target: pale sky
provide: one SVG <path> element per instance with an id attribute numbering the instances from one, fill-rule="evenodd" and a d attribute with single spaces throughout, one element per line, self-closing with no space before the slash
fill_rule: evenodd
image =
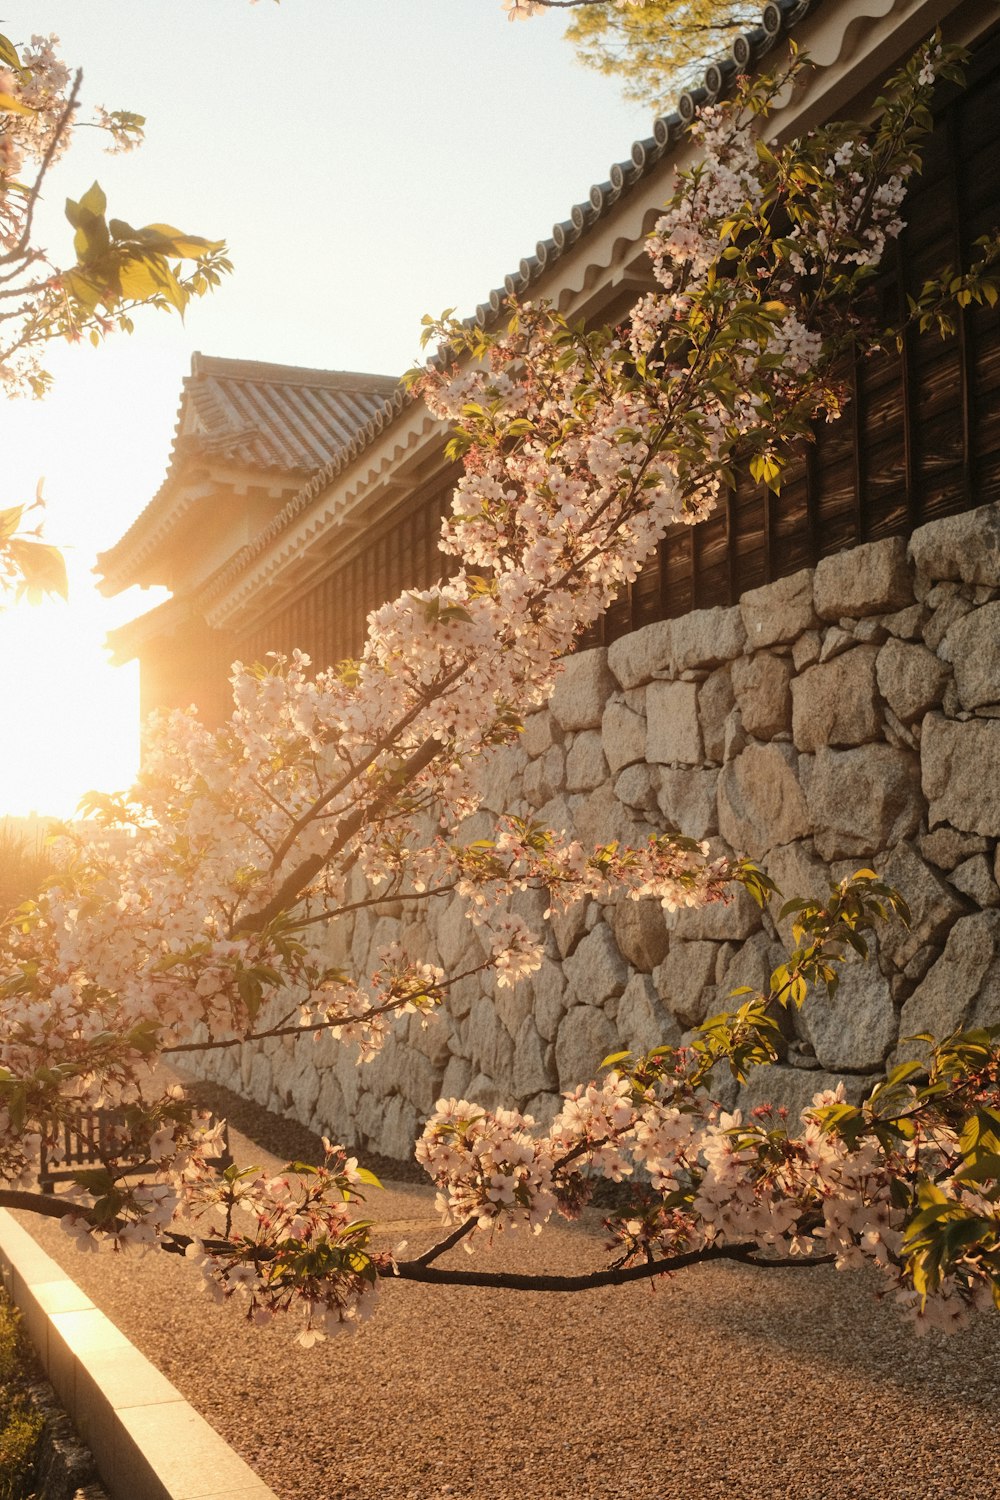
<path id="1" fill-rule="evenodd" d="M 21 43 L 35 30 L 59 34 L 63 58 L 84 70 L 83 101 L 146 114 L 147 143 L 131 157 L 106 157 L 98 132 L 81 130 L 48 184 L 40 237 L 57 256 L 70 257 L 62 200 L 80 196 L 96 176 L 108 195 L 109 213 L 138 225 L 158 221 L 229 243 L 236 271 L 217 293 L 190 308 L 186 322 L 148 311 L 132 337 L 115 336 L 98 350 L 52 346 L 48 363 L 57 383 L 45 401 L 7 403 L 0 412 L 0 508 L 31 498 L 39 475 L 46 476 L 46 538 L 66 548 L 72 584 L 71 604 L 20 605 L 0 616 L 0 651 L 5 687 L 0 759 L 0 812 L 70 814 L 85 789 L 127 786 L 137 761 L 136 668 L 111 669 L 101 643 L 107 630 L 158 602 L 150 593 L 101 602 L 90 577 L 95 554 L 120 537 L 163 478 L 181 385 L 193 351 L 319 367 L 397 374 L 416 361 L 421 315 L 452 306 L 469 313 L 568 212 L 652 124 L 644 111 L 619 99 L 616 86 L 577 65 L 557 14 L 509 25 L 497 0 L 171 0 L 6 0 L 0 31 Z"/>

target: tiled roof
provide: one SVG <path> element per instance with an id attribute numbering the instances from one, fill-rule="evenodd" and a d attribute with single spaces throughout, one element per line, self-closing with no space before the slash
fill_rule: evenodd
<path id="1" fill-rule="evenodd" d="M 189 616 L 189 607 L 186 602 L 171 598 L 155 606 L 141 615 L 108 632 L 105 637 L 105 645 L 109 652 L 111 665 L 120 665 L 132 659 L 149 640 L 159 638 L 166 629 L 183 621 Z"/>
<path id="2" fill-rule="evenodd" d="M 192 372 L 184 381 L 167 474 L 160 487 L 128 530 L 110 549 L 98 555 L 96 571 L 104 575 L 101 591 L 114 592 L 131 582 L 130 571 L 139 566 L 188 509 L 175 481 L 187 460 L 221 461 L 264 474 L 287 476 L 292 484 L 300 484 L 335 460 L 382 410 L 399 385 L 395 377 L 340 371 L 324 371 L 256 361 L 207 356 L 196 352 L 192 357 Z"/>
<path id="3" fill-rule="evenodd" d="M 193 355 L 191 375 L 184 380 L 181 410 L 174 452 L 192 447 L 249 468 L 311 473 L 327 463 L 381 407 L 398 382 L 390 377 L 338 371 L 320 371 L 260 362 Z"/>

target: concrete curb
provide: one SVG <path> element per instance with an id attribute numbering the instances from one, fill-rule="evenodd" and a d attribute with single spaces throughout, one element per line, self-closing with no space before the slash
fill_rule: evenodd
<path id="1" fill-rule="evenodd" d="M 278 1500 L 274 1493 L 183 1398 L 175 1388 L 65 1274 L 62 1269 L 5 1210 L 0 1210 L 0 1269 L 9 1294 L 21 1310 L 24 1327 L 51 1382 L 83 1441 L 90 1449 L 112 1500 Z"/>

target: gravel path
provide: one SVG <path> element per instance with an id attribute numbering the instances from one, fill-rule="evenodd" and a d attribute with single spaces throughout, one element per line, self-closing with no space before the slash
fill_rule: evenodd
<path id="1" fill-rule="evenodd" d="M 702 1500 L 1000 1500 L 1000 1320 L 992 1316 L 964 1334 L 918 1340 L 858 1274 L 703 1267 L 650 1284 L 563 1296 L 384 1284 L 380 1311 L 359 1334 L 302 1351 L 282 1329 L 250 1330 L 232 1307 L 216 1307 L 193 1295 L 191 1271 L 174 1256 L 79 1256 L 54 1224 L 20 1218 L 48 1251 L 285 1500 Z M 600 1217 L 592 1213 L 582 1227 L 560 1228 L 529 1244 L 517 1235 L 475 1255 L 479 1265 L 581 1271 L 601 1263 Z M 432 1193 L 411 1164 L 395 1164 L 395 1179 L 371 1206 L 391 1237 L 417 1249 L 436 1237 Z M 243 1105 L 232 1138 L 237 1161 L 278 1165 L 319 1145 L 303 1128 Z"/>

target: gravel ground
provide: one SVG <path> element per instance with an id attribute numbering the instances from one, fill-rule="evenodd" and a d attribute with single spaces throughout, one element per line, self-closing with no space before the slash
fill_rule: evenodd
<path id="1" fill-rule="evenodd" d="M 380 1311 L 359 1334 L 303 1351 L 280 1329 L 250 1330 L 232 1307 L 216 1307 L 194 1294 L 190 1269 L 173 1256 L 79 1256 L 54 1224 L 20 1218 L 48 1251 L 285 1500 L 717 1500 L 1000 1500 L 1000 1320 L 990 1316 L 962 1335 L 919 1339 L 871 1294 L 875 1283 L 856 1273 L 702 1267 L 650 1284 L 560 1296 L 384 1283 Z M 601 1221 L 592 1212 L 581 1227 L 558 1228 L 534 1242 L 512 1235 L 475 1256 L 481 1266 L 582 1271 L 601 1263 Z M 412 1251 L 436 1238 L 432 1192 L 413 1165 L 367 1159 L 388 1185 L 370 1204 L 393 1243 L 405 1236 Z M 277 1165 L 319 1150 L 309 1131 L 241 1102 L 228 1110 L 237 1161 Z"/>

